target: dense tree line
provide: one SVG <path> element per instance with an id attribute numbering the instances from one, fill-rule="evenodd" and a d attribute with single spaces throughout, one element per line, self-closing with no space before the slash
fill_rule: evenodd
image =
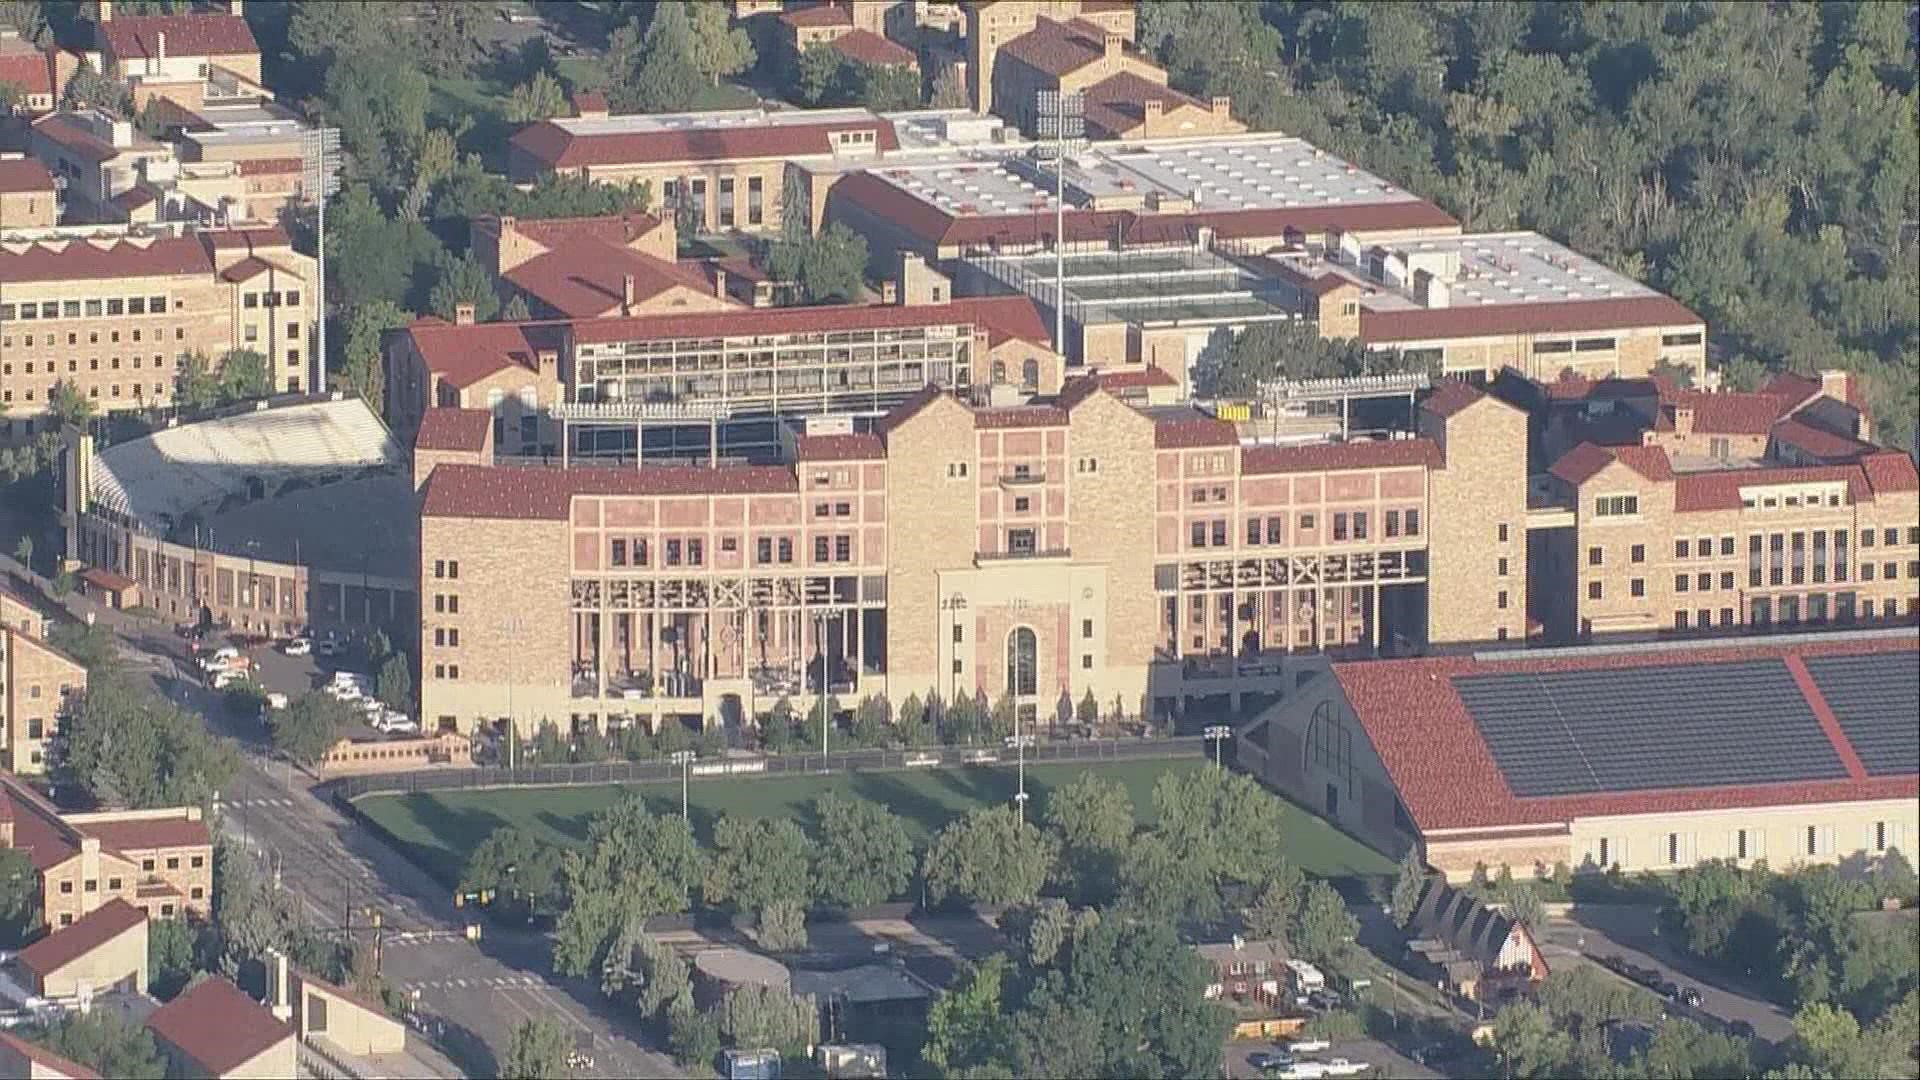
<path id="1" fill-rule="evenodd" d="M 1236 114 L 1254 127 L 1295 133 L 1438 202 L 1474 230 L 1534 228 L 1667 291 L 1702 314 L 1711 326 L 1714 357 L 1749 384 L 1764 370 L 1841 366 L 1862 373 L 1882 439 L 1910 446 L 1920 377 L 1920 136 L 1916 136 L 1916 60 L 1906 5 L 1874 3 L 1787 5 L 1718 3 L 1580 4 L 1372 4 L 1294 0 L 1229 4 L 1192 0 L 1142 0 L 1140 41 L 1168 67 L 1174 86 L 1202 95 L 1231 94 Z"/>

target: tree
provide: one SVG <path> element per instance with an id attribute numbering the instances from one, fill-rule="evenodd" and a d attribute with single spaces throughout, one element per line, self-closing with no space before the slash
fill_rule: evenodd
<path id="1" fill-rule="evenodd" d="M 340 371 L 340 383 L 345 390 L 358 396 L 376 413 L 384 413 L 385 376 L 382 338 L 386 331 L 404 326 L 411 320 L 412 315 L 388 299 L 372 299 L 352 306 L 347 313 Z"/>
<path id="2" fill-rule="evenodd" d="M 610 96 L 614 106 L 641 112 L 682 112 L 693 105 L 707 79 L 696 62 L 697 47 L 687 5 L 678 2 L 659 4 L 637 50 L 637 62 L 627 71 L 615 70 L 615 80 Z M 614 65 L 625 50 L 627 42 L 616 40 L 609 50 L 609 62 Z"/>
<path id="3" fill-rule="evenodd" d="M 776 900 L 760 911 L 758 920 L 759 940 L 762 947 L 772 952 L 796 952 L 806 948 L 808 941 L 805 925 L 805 912 L 799 905 L 789 900 Z"/>
<path id="4" fill-rule="evenodd" d="M 1547 1011 L 1535 1005 L 1523 1002 L 1507 1006 L 1496 1016 L 1493 1027 L 1492 1045 L 1508 1076 L 1514 1078 L 1527 1078 L 1557 1075 L 1556 1069 L 1572 1054 L 1572 1042 L 1564 1032 L 1556 1030 Z"/>
<path id="5" fill-rule="evenodd" d="M 873 65 L 861 63 L 851 63 L 850 80 L 856 88 L 855 95 L 859 103 L 876 112 L 887 112 L 917 109 L 921 107 L 921 76 L 913 65 Z"/>
<path id="6" fill-rule="evenodd" d="M 73 425 L 84 429 L 97 412 L 97 408 L 92 399 L 85 395 L 71 380 L 60 380 L 53 385 L 48 394 L 48 412 L 64 425 Z"/>
<path id="7" fill-rule="evenodd" d="M 863 696 L 856 705 L 854 712 L 853 738 L 858 745 L 870 747 L 886 746 L 891 740 L 890 705 L 885 697 Z"/>
<path id="8" fill-rule="evenodd" d="M 797 996 L 785 987 L 749 984 L 736 989 L 727 995 L 721 1007 L 720 1029 L 737 1047 L 772 1047 L 786 1054 L 803 1054 L 819 1041 L 819 1012 L 811 996 Z"/>
<path id="9" fill-rule="evenodd" d="M 214 374 L 204 353 L 194 351 L 181 354 L 179 371 L 175 379 L 175 403 L 191 413 L 215 407 L 220 401 L 220 386 L 218 377 Z"/>
<path id="10" fill-rule="evenodd" d="M 532 317 L 527 301 L 522 294 L 515 292 L 502 307 L 499 316 L 499 321 L 508 322 L 521 322 L 530 321 Z"/>
<path id="11" fill-rule="evenodd" d="M 341 52 L 327 70 L 323 95 L 326 118 L 339 128 L 352 174 L 382 191 L 398 195 L 405 187 L 426 128 L 426 118 L 431 95 L 428 79 L 417 63 L 398 46 L 388 44 L 363 51 Z"/>
<path id="12" fill-rule="evenodd" d="M 186 921 L 177 919 L 149 920 L 148 927 L 148 992 L 163 1000 L 169 1000 L 183 989 L 195 970 L 195 933 Z"/>
<path id="13" fill-rule="evenodd" d="M 640 961 L 639 973 L 641 980 L 637 1003 L 643 1016 L 653 1017 L 679 1002 L 692 1003 L 692 990 L 689 964 L 670 947 L 642 932 L 632 952 Z"/>
<path id="14" fill-rule="evenodd" d="M 1859 1021 L 1844 1009 L 1828 1003 L 1818 1003 L 1804 1006 L 1793 1018 L 1793 1054 L 1828 1076 L 1843 1077 L 1872 1075 L 1870 1063 L 1866 1059 Z"/>
<path id="15" fill-rule="evenodd" d="M 959 979 L 936 997 L 928 1013 L 923 1059 L 945 1075 L 1014 1075 L 1012 1023 L 1004 1011 L 1002 998 L 1013 971 L 1006 955 L 996 953 L 967 966 Z"/>
<path id="16" fill-rule="evenodd" d="M 500 1071 L 503 1080 L 544 1080 L 570 1074 L 571 1070 L 567 1060 L 571 1044 L 566 1031 L 558 1021 L 535 1017 L 521 1023 L 513 1032 Z"/>
<path id="17" fill-rule="evenodd" d="M 1115 885 L 1121 859 L 1134 830 L 1134 806 L 1124 785 L 1087 770 L 1048 795 L 1043 818 L 1047 830 L 1058 839 L 1061 851 L 1059 878 L 1069 897 L 1087 904 L 1110 897 Z"/>
<path id="18" fill-rule="evenodd" d="M 21 945 L 29 934 L 38 929 L 40 900 L 40 884 L 28 852 L 20 848 L 0 849 L 0 942 L 11 948 Z"/>
<path id="19" fill-rule="evenodd" d="M 435 73 L 444 76 L 459 76 L 481 54 L 480 21 L 485 18 L 484 9 L 464 0 L 426 0 L 414 6 L 420 11 L 415 32 L 419 40 L 422 61 Z"/>
<path id="20" fill-rule="evenodd" d="M 928 104 L 932 109 L 965 109 L 971 104 L 964 77 L 957 65 L 949 64 L 941 69 L 932 82 Z"/>
<path id="21" fill-rule="evenodd" d="M 351 708 L 329 694 L 310 691 L 296 699 L 285 709 L 275 711 L 272 718 L 272 739 L 275 749 L 290 760 L 304 767 L 311 767 L 339 742 L 355 719 Z"/>
<path id="22" fill-rule="evenodd" d="M 446 320 L 455 320 L 459 305 L 470 304 L 474 309 L 474 320 L 482 322 L 491 321 L 500 311 L 500 300 L 488 271 L 473 255 L 455 257 L 443 252 L 438 260 L 436 281 L 429 295 L 429 306 L 433 313 Z"/>
<path id="23" fill-rule="evenodd" d="M 10 81 L 0 80 L 0 115 L 10 114 L 22 102 L 26 100 L 27 95 L 22 87 L 18 84 Z"/>
<path id="24" fill-rule="evenodd" d="M 63 94 L 62 107 L 71 110 L 94 108 L 124 119 L 131 115 L 131 98 L 124 84 L 117 80 L 103 74 L 88 60 L 82 59 L 69 79 Z"/>
<path id="25" fill-rule="evenodd" d="M 1100 706 L 1090 687 L 1076 706 L 1075 718 L 1078 723 L 1091 727 L 1099 723 L 1100 717 Z"/>
<path id="26" fill-rule="evenodd" d="M 12 28 L 22 42 L 38 47 L 46 45 L 49 31 L 44 9 L 39 0 L 6 0 L 5 4 L 0 4 L 0 26 Z"/>
<path id="27" fill-rule="evenodd" d="M 819 901 L 849 910 L 886 902 L 904 892 L 914 870 L 914 853 L 903 818 L 874 801 L 827 792 L 819 796 L 813 804 L 820 831 L 813 876 L 818 886 Z"/>
<path id="28" fill-rule="evenodd" d="M 1303 321 L 1254 324 L 1236 335 L 1228 329 L 1217 330 L 1195 364 L 1195 379 L 1202 393 L 1210 396 L 1243 397 L 1256 393 L 1262 384 L 1277 379 L 1306 379 L 1370 373 L 1367 351 L 1357 339 L 1323 339 L 1316 324 Z"/>
<path id="29" fill-rule="evenodd" d="M 1001 905 L 1028 902 L 1037 896 L 1055 859 L 1055 842 L 1008 808 L 978 808 L 940 831 L 925 855 L 923 873 L 930 902 L 937 905 L 951 898 L 976 904 Z"/>
<path id="30" fill-rule="evenodd" d="M 1752 1075 L 1752 1067 L 1747 1043 L 1722 1032 L 1711 1032 L 1689 1019 L 1670 1019 L 1661 1025 L 1645 1052 L 1643 1075 L 1664 1080 L 1711 1080 L 1715 1078 Z"/>
<path id="31" fill-rule="evenodd" d="M 330 299 L 349 312 L 370 301 L 383 300 L 408 311 L 423 310 L 425 295 L 437 279 L 442 242 L 419 220 L 396 220 L 385 213 L 367 184 L 349 184 L 334 200 L 328 215 L 328 269 L 331 276 Z"/>
<path id="32" fill-rule="evenodd" d="M 838 51 L 823 43 L 815 43 L 803 50 L 798 57 L 792 80 L 798 98 L 803 105 L 816 106 L 831 104 L 841 96 L 845 69 L 845 59 Z"/>
<path id="33" fill-rule="evenodd" d="M 132 1080 L 157 1080 L 167 1075 L 166 1065 L 151 1035 L 116 1009 L 98 1009 L 85 1014 L 71 1013 L 53 1022 L 47 1030 L 43 1044 L 56 1053 L 101 1075 Z"/>
<path id="34" fill-rule="evenodd" d="M 1266 884 L 1247 913 L 1246 920 L 1249 935 L 1257 939 L 1267 939 L 1287 942 L 1292 940 L 1296 922 L 1301 914 L 1302 892 L 1299 883 L 1277 877 Z M 1293 871 L 1297 879 L 1299 871 Z"/>
<path id="35" fill-rule="evenodd" d="M 229 781 L 238 765 L 236 750 L 210 736 L 204 721 L 105 666 L 91 668 L 88 685 L 61 726 L 61 738 L 53 764 L 58 784 L 82 788 L 98 801 L 135 808 L 204 804 Z"/>
<path id="36" fill-rule="evenodd" d="M 669 1033 L 668 1044 L 678 1063 L 687 1068 L 708 1068 L 721 1051 L 722 1037 L 719 1022 L 712 1016 L 695 1008 L 690 996 L 677 1002 L 669 1014 Z"/>
<path id="37" fill-rule="evenodd" d="M 555 926 L 554 966 L 565 974 L 584 974 L 591 969 L 612 937 L 628 920 L 688 910 L 690 895 L 703 876 L 703 857 L 687 822 L 679 816 L 653 816 L 642 797 L 632 793 L 589 819 L 586 849 L 564 854 L 563 882 L 568 905 Z"/>
<path id="38" fill-rule="evenodd" d="M 1416 910 L 1425 885 L 1426 871 L 1417 848 L 1409 848 L 1401 860 L 1390 900 L 1391 916 L 1395 925 L 1403 929 L 1409 924 Z"/>
<path id="39" fill-rule="evenodd" d="M 1314 963 L 1338 968 L 1349 951 L 1358 932 L 1358 922 L 1348 911 L 1338 892 L 1326 881 L 1315 881 L 1307 888 L 1299 919 L 1299 927 L 1293 941 L 1295 951 L 1303 958 Z"/>
<path id="40" fill-rule="evenodd" d="M 703 898 L 709 903 L 731 902 L 737 911 L 758 911 L 780 900 L 802 905 L 812 899 L 812 843 L 793 821 L 781 819 L 744 819 L 731 814 L 723 816 L 714 827 L 713 856 L 707 868 Z"/>
<path id="41" fill-rule="evenodd" d="M 101 625 L 65 622 L 54 625 L 48 634 L 48 641 L 91 673 L 111 666 L 118 659 L 118 647 L 111 632 Z"/>
<path id="42" fill-rule="evenodd" d="M 1215 1076 L 1222 1070 L 1221 1052 L 1232 1024 L 1224 1007 L 1204 999 L 1207 976 L 1202 961 L 1165 922 L 1102 918 L 1072 935 L 1071 943 L 1054 962 L 1051 975 L 1028 994 L 1025 1012 L 1074 1019 L 1084 1033 L 1067 1041 L 1092 1058 L 1076 1062 L 1086 1074 L 1128 1076 Z M 1029 1073 L 1042 1063 L 1028 1060 Z"/>
<path id="43" fill-rule="evenodd" d="M 796 282 L 800 299 L 809 304 L 852 301 L 864 293 L 864 273 L 869 255 L 865 239 L 837 221 L 817 235 L 809 235 L 805 230 L 803 216 L 783 209 L 783 233 L 769 247 L 765 261 L 768 274 L 776 280 Z"/>
<path id="44" fill-rule="evenodd" d="M 1196 906 L 1187 912 L 1193 918 L 1207 919 L 1219 914 L 1221 890 L 1230 885 L 1246 885 L 1263 881 L 1283 863 L 1282 840 L 1287 831 L 1280 802 L 1247 776 L 1222 770 L 1206 769 L 1165 775 L 1155 784 L 1154 795 L 1159 833 L 1180 864 L 1171 868 L 1183 878 L 1197 883 L 1187 902 Z"/>
<path id="45" fill-rule="evenodd" d="M 469 857 L 459 885 L 461 893 L 489 892 L 494 895 L 496 905 L 531 918 L 557 914 L 565 900 L 562 885 L 562 849 L 539 839 L 527 831 L 511 826 L 504 826 L 495 830 L 475 848 Z"/>
<path id="46" fill-rule="evenodd" d="M 411 660 L 406 655 L 397 653 L 387 657 L 380 667 L 377 676 L 377 694 L 380 700 L 393 708 L 409 714 L 414 708 Z"/>
<path id="47" fill-rule="evenodd" d="M 255 350 L 242 348 L 228 351 L 221 358 L 219 373 L 220 392 L 223 402 L 230 403 L 253 400 L 270 396 L 275 392 L 272 368 L 267 357 Z"/>
<path id="48" fill-rule="evenodd" d="M 660 5 L 684 8 L 687 13 L 692 65 L 715 86 L 722 76 L 730 76 L 751 68 L 756 60 L 755 50 L 746 28 L 731 24 L 730 14 L 725 7 L 716 4 L 676 2 Z"/>
<path id="49" fill-rule="evenodd" d="M 564 115 L 569 110 L 566 95 L 557 80 L 545 70 L 536 70 L 528 80 L 514 87 L 504 108 L 504 118 L 511 123 L 526 123 Z"/>

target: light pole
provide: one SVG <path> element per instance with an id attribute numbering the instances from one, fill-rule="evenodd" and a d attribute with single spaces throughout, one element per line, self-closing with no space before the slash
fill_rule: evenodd
<path id="1" fill-rule="evenodd" d="M 820 679 L 819 702 L 821 718 L 822 742 L 822 773 L 829 772 L 828 755 L 828 727 L 829 721 L 827 704 L 828 680 L 827 647 L 826 637 L 827 613 L 823 611 L 817 615 L 817 646 L 820 653 Z"/>
<path id="2" fill-rule="evenodd" d="M 690 771 L 690 764 L 697 756 L 697 752 L 690 750 L 674 751 L 670 756 L 670 760 L 681 767 L 682 775 L 682 811 L 683 821 L 689 820 L 688 801 L 688 779 Z"/>
<path id="3" fill-rule="evenodd" d="M 508 653 L 509 666 L 507 684 L 507 697 L 508 713 L 507 720 L 508 754 L 507 769 L 514 769 L 517 744 L 517 718 L 514 713 L 513 694 L 514 673 L 512 662 L 523 623 L 519 616 L 507 616 L 500 625 L 503 636 L 510 646 Z"/>
<path id="4" fill-rule="evenodd" d="M 1032 744 L 1034 740 L 1031 734 L 1023 735 L 1018 733 L 1018 712 L 1016 708 L 1015 719 L 1015 734 L 1006 738 L 1006 745 L 1016 749 L 1017 757 L 1018 788 L 1015 797 L 1017 811 L 1020 817 L 1024 820 L 1024 806 L 1029 797 L 1024 787 L 1024 751 L 1027 746 Z"/>
<path id="5" fill-rule="evenodd" d="M 1232 737 L 1232 729 L 1226 725 L 1209 725 L 1203 731 L 1203 738 L 1213 744 L 1216 769 L 1223 768 L 1221 756 L 1223 743 Z"/>

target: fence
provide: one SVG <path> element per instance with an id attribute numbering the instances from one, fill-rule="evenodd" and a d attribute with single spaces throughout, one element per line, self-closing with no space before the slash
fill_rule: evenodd
<path id="1" fill-rule="evenodd" d="M 344 778 L 335 789 L 335 796 L 350 802 L 368 794 L 421 792 L 482 788 L 622 784 L 679 780 L 681 767 L 666 761 L 646 761 L 426 770 Z M 1010 749 L 944 746 L 921 749 L 870 749 L 697 760 L 689 766 L 690 775 L 701 778 L 720 776 L 743 779 L 767 776 L 928 768 L 1013 765 L 1018 756 Z M 1032 764 L 1190 757 L 1208 753 L 1203 736 L 1177 738 L 1064 740 L 1028 747 L 1024 759 Z"/>

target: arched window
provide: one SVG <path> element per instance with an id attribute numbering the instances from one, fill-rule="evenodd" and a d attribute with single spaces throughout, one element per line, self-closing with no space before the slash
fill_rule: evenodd
<path id="1" fill-rule="evenodd" d="M 1009 635 L 1007 647 L 1007 692 L 1017 696 L 1030 696 L 1037 693 L 1037 640 L 1033 631 L 1026 627 L 1018 627 Z"/>
<path id="2" fill-rule="evenodd" d="M 1037 391 L 1040 373 L 1038 360 L 1030 357 L 1024 361 L 1022 368 L 1022 388 L 1029 391 Z"/>
<path id="3" fill-rule="evenodd" d="M 992 365 L 992 383 L 998 385 L 1006 383 L 1007 379 L 1007 373 L 1005 363 L 999 360 L 995 360 Z"/>

